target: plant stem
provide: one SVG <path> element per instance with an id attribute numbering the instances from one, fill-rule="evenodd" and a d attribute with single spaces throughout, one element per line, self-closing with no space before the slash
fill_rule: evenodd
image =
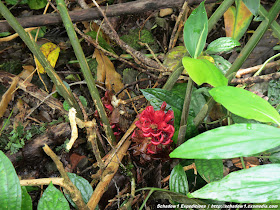
<path id="1" fill-rule="evenodd" d="M 41 51 L 36 43 L 32 41 L 21 25 L 20 25 L 16 19 L 3 3 L 0 0 L 0 12 L 14 30 L 18 33 L 20 37 L 28 47 L 41 64 L 45 70 L 48 75 L 56 86 L 59 92 L 68 103 L 70 106 L 75 108 L 77 112 L 77 116 L 81 119 L 83 119 L 82 113 L 80 108 L 71 91 L 67 88 L 48 61 Z"/>
<path id="2" fill-rule="evenodd" d="M 262 21 L 262 22 L 254 33 L 253 35 L 242 50 L 237 58 L 231 67 L 227 72 L 225 76 L 227 77 L 231 75 L 229 74 L 235 73 L 242 65 L 256 46 L 262 37 L 264 33 L 265 33 L 272 22 L 277 16 L 280 10 L 280 0 L 277 0 L 272 7 L 269 12 L 264 21 Z"/>
<path id="3" fill-rule="evenodd" d="M 169 77 L 162 89 L 169 90 L 171 90 L 174 85 L 175 84 L 182 73 L 184 69 L 184 67 L 183 67 L 181 62 L 180 62 L 172 73 Z"/>
<path id="4" fill-rule="evenodd" d="M 274 19 L 271 24 L 271 26 L 270 26 L 274 33 L 280 41 L 280 26 Z M 259 12 L 260 14 L 261 15 L 265 17 L 269 14 L 268 13 L 265 8 L 261 5 L 260 6 Z"/>
<path id="5" fill-rule="evenodd" d="M 186 133 L 187 127 L 187 123 L 189 112 L 189 110 L 191 98 L 192 93 L 193 85 L 194 84 L 191 78 L 189 78 L 189 79 L 185 96 L 184 102 L 181 119 L 180 125 L 177 142 L 177 146 L 181 145 L 183 143 Z"/>
<path id="6" fill-rule="evenodd" d="M 227 10 L 234 2 L 236 0 L 224 0 L 222 3 L 215 11 L 211 16 L 208 22 L 208 33 L 212 30 L 214 26 Z"/>
<path id="7" fill-rule="evenodd" d="M 76 56 L 78 60 L 83 74 L 90 92 L 92 98 L 101 119 L 107 137 L 109 141 L 113 144 L 115 144 L 115 138 L 103 105 L 97 88 L 96 89 L 95 81 L 92 75 L 87 62 L 84 54 L 78 39 L 72 23 L 65 4 L 64 0 L 56 0 L 58 9 L 71 43 L 73 47 Z"/>
<path id="8" fill-rule="evenodd" d="M 229 82 L 230 82 L 235 75 L 235 73 L 242 65 L 248 57 L 259 41 L 268 28 L 272 22 L 277 16 L 279 12 L 280 8 L 280 0 L 277 0 L 274 4 L 272 8 L 270 10 L 266 18 L 259 26 L 251 38 L 240 53 L 239 55 L 231 67 L 227 72 L 225 76 L 227 77 Z M 203 107 L 194 120 L 194 124 L 197 126 L 202 122 L 212 108 L 215 103 L 215 102 L 212 97 L 208 100 L 208 102 Z"/>

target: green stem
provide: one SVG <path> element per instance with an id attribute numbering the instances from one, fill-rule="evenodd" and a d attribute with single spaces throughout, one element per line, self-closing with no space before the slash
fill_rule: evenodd
<path id="1" fill-rule="evenodd" d="M 273 31 L 273 32 L 277 37 L 280 41 L 280 26 L 274 19 L 271 24 L 271 26 L 270 26 Z M 260 15 L 265 17 L 269 14 L 268 13 L 265 8 L 261 5 L 260 4 L 260 8 L 259 11 Z"/>
<path id="2" fill-rule="evenodd" d="M 280 56 L 280 53 L 277 54 L 266 60 L 262 66 L 253 76 L 258 76 L 262 71 L 265 67 L 267 63 L 276 58 L 279 56 Z"/>
<path id="3" fill-rule="evenodd" d="M 80 108 L 72 93 L 65 85 L 58 75 L 57 75 L 55 71 L 41 51 L 36 43 L 30 39 L 29 35 L 27 34 L 23 28 L 12 14 L 2 2 L 0 0 L 0 12 L 14 30 L 18 33 L 20 37 L 42 65 L 48 75 L 56 86 L 56 87 L 58 91 L 68 103 L 70 106 L 75 108 L 77 112 L 77 116 L 81 119 L 83 119 L 83 116 Z"/>
<path id="4" fill-rule="evenodd" d="M 242 165 L 243 169 L 246 169 L 246 165 L 245 164 L 244 159 L 245 158 L 241 157 L 240 158 Z"/>
<path id="5" fill-rule="evenodd" d="M 189 78 L 189 79 L 185 96 L 184 102 L 181 119 L 180 125 L 177 142 L 177 146 L 181 145 L 183 142 L 185 138 L 187 127 L 187 123 L 189 112 L 189 110 L 191 98 L 192 93 L 193 85 L 194 84 L 191 78 Z"/>
<path id="6" fill-rule="evenodd" d="M 141 210 L 144 208 L 144 207 L 149 198 L 155 190 L 153 189 L 152 188 L 143 202 L 140 208 L 138 209 Z"/>
<path id="7" fill-rule="evenodd" d="M 236 0 L 224 0 L 222 3 L 211 16 L 208 22 L 208 33 L 212 30 L 214 26 L 223 15 L 234 2 Z"/>
<path id="8" fill-rule="evenodd" d="M 259 26 L 251 38 L 240 53 L 239 55 L 231 67 L 227 72 L 225 76 L 227 77 L 229 82 L 234 78 L 235 74 L 235 73 L 242 65 L 248 57 L 259 41 L 268 28 L 272 22 L 277 16 L 279 12 L 280 8 L 280 0 L 277 0 L 274 4 L 272 8 L 270 10 L 266 18 Z M 215 102 L 212 97 L 208 100 L 208 102 L 203 107 L 194 120 L 194 124 L 197 126 L 203 121 L 210 111 L 215 103 Z"/>
<path id="9" fill-rule="evenodd" d="M 107 137 L 110 142 L 114 144 L 115 144 L 115 138 L 103 105 L 97 88 L 96 89 L 95 81 L 92 75 L 80 44 L 78 40 L 77 36 L 72 23 L 66 7 L 64 0 L 56 0 L 58 9 L 63 22 L 67 32 L 76 56 L 79 62 L 80 66 L 88 87 L 91 95 L 102 122 L 103 122 L 103 126 Z"/>
<path id="10" fill-rule="evenodd" d="M 227 77 L 236 72 L 242 65 L 256 46 L 262 37 L 264 33 L 265 33 L 272 22 L 277 16 L 280 10 L 280 0 L 277 0 L 272 7 L 269 12 L 264 21 L 262 21 L 262 22 L 254 33 L 253 35 L 242 50 L 237 58 L 231 67 L 227 72 L 225 76 Z"/>
<path id="11" fill-rule="evenodd" d="M 162 89 L 169 90 L 171 90 L 174 85 L 175 84 L 182 73 L 184 69 L 184 67 L 183 67 L 181 62 L 180 62 L 172 73 L 169 77 Z"/>

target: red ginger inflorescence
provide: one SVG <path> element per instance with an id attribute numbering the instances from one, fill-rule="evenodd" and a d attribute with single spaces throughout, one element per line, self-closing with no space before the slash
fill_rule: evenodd
<path id="1" fill-rule="evenodd" d="M 133 154 L 136 155 L 141 155 L 144 159 L 148 160 L 150 159 L 149 155 L 154 155 L 159 154 L 166 151 L 170 151 L 170 146 L 172 142 L 172 137 L 175 131 L 174 126 L 174 121 L 173 123 L 174 115 L 172 110 L 165 112 L 166 104 L 164 101 L 159 111 L 155 111 L 152 106 L 148 106 L 139 116 L 139 120 L 135 122 L 137 128 L 132 135 L 132 141 L 137 143 L 133 145 L 132 149 L 134 149 Z"/>

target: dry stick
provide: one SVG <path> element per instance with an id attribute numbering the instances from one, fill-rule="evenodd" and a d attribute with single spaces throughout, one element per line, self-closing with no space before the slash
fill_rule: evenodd
<path id="1" fill-rule="evenodd" d="M 104 162 L 102 160 L 98 146 L 97 142 L 96 127 L 96 122 L 94 118 L 93 120 L 85 123 L 85 126 L 87 130 L 88 141 L 90 142 L 92 146 L 93 152 L 98 163 L 99 168 L 103 171 L 103 170 L 105 167 Z"/>
<path id="2" fill-rule="evenodd" d="M 171 35 L 169 46 L 169 50 L 171 50 L 176 44 L 179 32 L 180 32 L 182 27 L 179 27 L 182 23 L 183 25 L 182 20 L 183 16 L 187 13 L 188 3 L 189 2 L 185 1 L 182 7 L 178 16 L 174 27 Z"/>
<path id="3" fill-rule="evenodd" d="M 83 33 L 74 25 L 75 31 L 83 37 L 87 42 L 91 44 L 95 47 L 103 52 L 108 56 L 110 56 L 116 59 L 129 65 L 135 69 L 136 69 L 144 73 L 145 73 L 154 78 L 158 78 L 158 76 L 156 76 L 148 72 L 144 69 L 138 67 L 133 63 L 115 54 L 110 52 L 103 48 L 93 39 L 90 36 L 86 35 Z"/>
<path id="4" fill-rule="evenodd" d="M 128 45 L 123 41 L 120 39 L 117 33 L 111 24 L 103 10 L 100 7 L 96 2 L 95 0 L 92 0 L 93 2 L 101 13 L 102 14 L 107 25 L 104 24 L 102 28 L 105 33 L 113 40 L 124 50 L 128 52 L 134 59 L 137 64 L 141 65 L 145 64 L 145 67 L 150 70 L 161 70 L 162 68 L 158 63 L 142 54 L 142 53 L 134 49 Z"/>
<path id="5" fill-rule="evenodd" d="M 235 78 L 241 78 L 241 76 L 251 73 L 254 73 L 258 71 L 263 65 L 262 63 L 261 65 L 259 65 L 252 67 L 244 69 L 242 69 L 238 70 L 235 76 L 237 77 Z M 265 65 L 264 69 L 273 68 L 271 67 L 279 66 L 280 64 L 280 60 L 278 60 L 274 62 L 271 62 Z"/>
<path id="6" fill-rule="evenodd" d="M 99 202 L 102 196 L 106 190 L 110 182 L 114 176 L 118 169 L 119 165 L 119 161 L 121 161 L 125 154 L 131 142 L 128 138 L 133 131 L 136 127 L 134 121 L 133 123 L 127 131 L 119 142 L 116 148 L 117 153 L 116 154 L 112 154 L 113 158 L 110 162 L 106 168 L 104 172 L 101 180 L 95 189 L 87 205 L 90 209 L 95 209 L 95 208 Z M 111 150 L 114 151 L 110 153 L 112 153 L 115 151 Z"/>
<path id="7" fill-rule="evenodd" d="M 44 144 L 46 145 L 43 147 L 44 152 L 49 156 L 50 156 L 56 165 L 63 179 L 64 186 L 65 185 L 69 185 L 68 190 L 72 199 L 75 203 L 77 205 L 78 209 L 82 209 L 84 210 L 88 209 L 86 205 L 83 200 L 81 193 L 77 188 L 72 182 L 68 176 L 61 162 L 54 152 L 50 149 L 48 145 Z"/>
<path id="8" fill-rule="evenodd" d="M 248 84 L 257 83 L 268 82 L 272 80 L 276 80 L 276 79 L 280 78 L 280 72 L 276 72 L 276 73 L 269 74 L 267 75 L 257 76 L 246 78 L 236 78 L 232 80 L 231 79 L 231 84 Z"/>
<path id="9" fill-rule="evenodd" d="M 59 185 L 59 186 L 64 188 L 68 191 L 71 191 L 72 189 L 68 187 L 70 186 L 64 183 L 64 179 L 63 178 L 59 178 L 55 177 L 56 178 L 48 178 L 34 179 L 24 180 L 20 180 L 20 185 L 23 186 L 28 186 L 45 185 L 49 185 L 51 181 L 54 185 Z"/>

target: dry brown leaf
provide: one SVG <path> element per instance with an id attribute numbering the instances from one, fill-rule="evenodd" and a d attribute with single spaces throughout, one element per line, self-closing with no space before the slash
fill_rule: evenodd
<path id="1" fill-rule="evenodd" d="M 254 157 L 246 157 L 242 158 L 244 159 L 244 164 L 245 162 L 246 169 L 257 166 L 258 165 L 260 165 L 258 158 Z M 233 158 L 232 161 L 235 166 L 239 168 L 243 168 L 240 158 Z"/>
<path id="2" fill-rule="evenodd" d="M 25 65 L 27 66 L 23 66 L 23 71 L 18 75 L 20 78 L 29 82 L 31 82 L 31 81 L 33 77 L 33 73 L 35 69 L 34 66 L 30 65 Z"/>
<path id="3" fill-rule="evenodd" d="M 14 91 L 15 90 L 19 80 L 19 77 L 14 77 L 10 87 L 9 88 L 5 93 L 6 94 L 3 94 L 0 104 L 0 119 L 3 116 L 8 106 L 8 105 L 12 98 Z"/>
<path id="4" fill-rule="evenodd" d="M 106 88 L 110 91 L 117 92 L 123 88 L 124 86 L 121 80 L 122 79 L 120 74 L 116 72 L 116 71 L 113 64 L 108 57 L 104 55 L 105 54 L 97 49 L 95 49 L 94 56 L 96 59 L 98 64 L 97 69 L 97 81 L 105 83 Z M 119 98 L 123 98 L 124 94 L 125 93 L 121 93 Z"/>

